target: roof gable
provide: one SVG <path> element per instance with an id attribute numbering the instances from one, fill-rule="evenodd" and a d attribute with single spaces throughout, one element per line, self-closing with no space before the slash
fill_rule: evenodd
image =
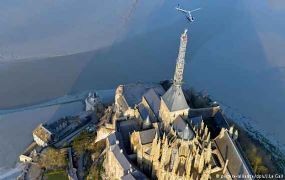
<path id="1" fill-rule="evenodd" d="M 148 104 L 154 113 L 157 118 L 159 115 L 160 102 L 160 98 L 159 96 L 153 88 L 152 88 L 148 90 L 143 96 L 146 100 Z"/>
<path id="2" fill-rule="evenodd" d="M 173 128 L 177 133 L 179 137 L 185 140 L 189 140 L 194 138 L 195 134 L 191 127 L 190 128 L 188 124 L 181 116 L 177 116 L 177 117 L 173 122 Z"/>
<path id="3" fill-rule="evenodd" d="M 168 108 L 170 112 L 178 111 L 180 110 L 189 109 L 189 107 L 187 103 L 183 92 L 180 86 L 176 86 L 172 85 L 168 90 L 162 97 L 162 98 L 164 102 Z"/>
<path id="4" fill-rule="evenodd" d="M 150 143 L 152 143 L 153 140 L 155 136 L 156 132 L 156 130 L 154 129 L 147 129 L 149 130 L 140 131 L 139 133 L 140 141 L 142 145 Z"/>
<path id="5" fill-rule="evenodd" d="M 158 94 L 162 94 L 165 92 L 160 84 L 152 83 L 137 83 L 135 84 L 130 84 L 124 85 L 124 88 L 123 95 L 127 103 L 130 107 L 133 107 L 141 101 L 141 97 L 150 89 L 152 88 Z"/>

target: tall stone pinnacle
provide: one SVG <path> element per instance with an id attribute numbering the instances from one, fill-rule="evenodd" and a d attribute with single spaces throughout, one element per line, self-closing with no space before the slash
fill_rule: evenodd
<path id="1" fill-rule="evenodd" d="M 187 29 L 185 29 L 184 33 L 181 35 L 180 40 L 180 45 L 178 57 L 177 59 L 175 72 L 174 77 L 174 82 L 173 82 L 175 86 L 181 86 L 183 78 L 184 67 L 185 61 L 185 57 L 187 42 Z"/>

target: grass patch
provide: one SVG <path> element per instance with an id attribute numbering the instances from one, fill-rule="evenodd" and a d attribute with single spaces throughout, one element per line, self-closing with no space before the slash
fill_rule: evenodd
<path id="1" fill-rule="evenodd" d="M 49 147 L 49 148 L 45 149 L 47 150 L 41 154 L 39 159 L 38 161 L 40 166 L 45 169 L 49 170 L 50 169 L 64 169 L 67 165 L 67 158 L 66 153 L 67 153 L 65 149 L 57 149 Z"/>
<path id="2" fill-rule="evenodd" d="M 92 149 L 92 143 L 95 142 L 96 135 L 94 134 L 96 133 L 88 133 L 87 131 L 83 131 L 82 133 L 73 140 L 72 145 L 73 148 L 77 154 L 81 154 L 88 150 Z"/>
<path id="3" fill-rule="evenodd" d="M 93 157 L 95 161 L 93 163 L 90 168 L 86 179 L 89 180 L 97 179 L 99 180 L 103 179 L 102 176 L 104 173 L 103 160 L 104 162 L 105 157 L 104 155 L 100 157 L 101 154 L 106 147 L 106 145 L 105 140 L 102 140 L 93 145 Z"/>
<path id="4" fill-rule="evenodd" d="M 68 176 L 66 172 L 63 170 L 53 170 L 55 171 L 50 171 L 45 173 L 44 175 L 44 179 L 49 180 L 68 180 Z"/>

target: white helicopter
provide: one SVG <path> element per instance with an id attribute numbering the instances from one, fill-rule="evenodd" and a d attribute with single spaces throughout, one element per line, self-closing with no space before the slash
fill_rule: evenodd
<path id="1" fill-rule="evenodd" d="M 193 10 L 187 10 L 180 8 L 179 3 L 178 6 L 177 5 L 176 10 L 181 12 L 185 13 L 185 15 L 188 21 L 193 22 L 194 20 L 194 18 L 191 14 L 191 13 L 199 10 L 202 8 L 198 8 Z"/>

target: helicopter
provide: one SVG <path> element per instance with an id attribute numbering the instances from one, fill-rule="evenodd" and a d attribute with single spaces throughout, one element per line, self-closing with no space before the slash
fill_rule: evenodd
<path id="1" fill-rule="evenodd" d="M 191 13 L 197 11 L 201 9 L 202 8 L 198 8 L 193 10 L 187 10 L 180 8 L 180 6 L 178 3 L 178 7 L 177 5 L 176 10 L 181 12 L 185 13 L 186 18 L 189 22 L 193 22 L 194 20 L 194 18 Z"/>

